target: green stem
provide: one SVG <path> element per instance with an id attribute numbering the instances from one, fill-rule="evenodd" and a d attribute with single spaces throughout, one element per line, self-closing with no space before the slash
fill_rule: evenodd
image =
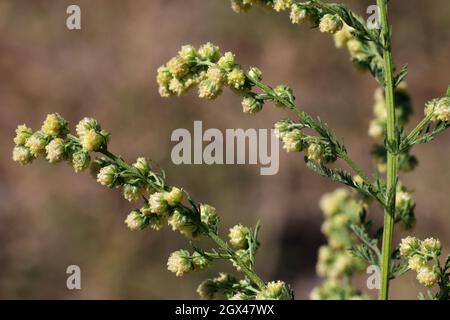
<path id="1" fill-rule="evenodd" d="M 388 202 L 384 212 L 384 221 L 382 245 L 381 272 L 381 288 L 379 294 L 379 299 L 384 300 L 388 300 L 389 284 L 389 278 L 390 262 L 392 250 L 392 244 L 394 227 L 396 188 L 398 161 L 397 155 L 388 148 L 387 161 L 387 195 Z M 377 0 L 377 4 L 380 11 L 381 24 L 382 28 L 383 57 L 384 61 L 384 79 L 387 115 L 387 142 L 392 145 L 396 145 L 396 133 L 395 135 L 396 123 L 394 101 L 393 70 L 393 66 L 391 48 L 391 42 L 390 27 L 388 17 L 388 0 Z"/>
<path id="2" fill-rule="evenodd" d="M 434 111 L 433 111 L 424 118 L 410 133 L 407 137 L 402 143 L 399 149 L 401 151 L 406 148 L 408 148 L 411 141 L 416 138 L 419 133 L 423 130 L 425 126 L 429 124 L 434 115 Z"/>

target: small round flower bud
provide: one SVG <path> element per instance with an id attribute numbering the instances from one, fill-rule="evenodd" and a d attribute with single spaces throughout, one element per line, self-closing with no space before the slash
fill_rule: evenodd
<path id="1" fill-rule="evenodd" d="M 299 4 L 293 4 L 291 7 L 290 15 L 290 19 L 293 24 L 300 24 L 308 20 L 310 20 L 308 15 L 308 11 L 300 6 Z"/>
<path id="2" fill-rule="evenodd" d="M 400 209 L 407 206 L 413 202 L 413 200 L 410 193 L 409 193 L 405 191 L 398 191 L 396 195 L 396 208 L 399 209 Z"/>
<path id="3" fill-rule="evenodd" d="M 319 26 L 320 31 L 324 33 L 334 34 L 339 31 L 343 28 L 343 23 L 341 19 L 338 15 L 326 14 L 321 18 Z"/>
<path id="4" fill-rule="evenodd" d="M 110 164 L 100 169 L 97 175 L 97 182 L 98 182 L 102 185 L 109 187 L 113 187 L 115 183 L 116 179 L 117 171 L 118 171 L 116 166 L 112 164 Z"/>
<path id="5" fill-rule="evenodd" d="M 148 162 L 145 157 L 141 157 L 137 158 L 135 163 L 133 164 L 133 168 L 134 167 L 140 171 L 145 174 L 146 172 L 147 174 L 150 169 L 150 167 Z"/>
<path id="6" fill-rule="evenodd" d="M 261 81 L 263 77 L 262 72 L 261 70 L 255 67 L 251 67 L 249 71 L 248 72 L 248 76 L 252 79 L 257 81 Z"/>
<path id="7" fill-rule="evenodd" d="M 28 127 L 25 125 L 19 125 L 16 130 L 16 135 L 14 139 L 14 143 L 19 146 L 23 146 L 28 138 L 32 135 L 32 130 Z"/>
<path id="8" fill-rule="evenodd" d="M 50 163 L 55 163 L 60 161 L 63 160 L 64 156 L 65 149 L 64 140 L 60 138 L 56 138 L 51 141 L 50 142 L 45 148 L 47 154 L 46 158 L 49 162 Z"/>
<path id="9" fill-rule="evenodd" d="M 189 218 L 183 215 L 177 210 L 175 210 L 168 220 L 168 224 L 171 226 L 173 231 L 177 230 L 181 231 L 179 232 L 189 238 L 195 238 L 198 234 L 198 229 L 189 219 Z"/>
<path id="10" fill-rule="evenodd" d="M 227 71 L 231 71 L 235 66 L 236 65 L 235 56 L 234 54 L 230 52 L 226 52 L 219 60 L 217 64 L 218 64 L 219 67 Z"/>
<path id="11" fill-rule="evenodd" d="M 289 102 L 293 102 L 295 99 L 294 95 L 293 94 L 293 90 L 289 87 L 285 85 L 278 85 L 274 90 L 275 93 L 278 98 L 281 99 L 285 100 Z M 286 105 L 278 101 L 275 101 L 275 105 L 282 108 L 286 107 Z"/>
<path id="12" fill-rule="evenodd" d="M 139 210 L 133 210 L 126 218 L 124 222 L 131 230 L 140 230 L 144 229 L 147 225 L 145 221 L 144 217 Z"/>
<path id="13" fill-rule="evenodd" d="M 168 88 L 170 91 L 178 96 L 181 96 L 186 90 L 186 88 L 182 82 L 177 78 L 173 78 L 170 82 Z"/>
<path id="14" fill-rule="evenodd" d="M 134 202 L 139 200 L 142 194 L 142 189 L 137 186 L 129 184 L 125 184 L 123 187 L 123 194 L 124 198 L 130 202 Z"/>
<path id="15" fill-rule="evenodd" d="M 159 192 L 157 192 L 150 195 L 149 200 L 149 205 L 151 212 L 157 214 L 162 215 L 166 213 L 167 213 L 168 208 L 168 204 L 166 200 L 165 193 Z"/>
<path id="16" fill-rule="evenodd" d="M 250 255 L 248 251 L 244 249 L 240 249 L 235 252 L 236 255 L 243 264 L 247 266 L 249 265 L 251 261 L 250 259 Z M 241 266 L 236 262 L 238 261 L 233 261 L 233 265 L 239 273 L 240 271 L 241 273 L 242 269 Z"/>
<path id="17" fill-rule="evenodd" d="M 222 91 L 222 89 L 221 85 L 215 82 L 208 79 L 201 81 L 199 85 L 199 97 L 211 100 L 216 98 Z"/>
<path id="18" fill-rule="evenodd" d="M 173 77 L 169 70 L 166 66 L 162 66 L 158 68 L 157 73 L 157 78 L 156 76 L 157 82 L 158 84 L 163 87 L 168 87 L 169 84 Z"/>
<path id="19" fill-rule="evenodd" d="M 48 136 L 44 133 L 41 131 L 37 131 L 28 138 L 25 143 L 25 146 L 28 147 L 31 153 L 34 157 L 36 157 L 41 154 L 44 154 L 45 150 L 45 146 L 47 145 L 48 140 Z"/>
<path id="20" fill-rule="evenodd" d="M 439 99 L 435 99 L 427 103 L 425 110 L 425 115 L 427 116 L 432 112 L 433 112 L 432 121 L 435 121 L 450 122 L 450 98 L 447 97 Z"/>
<path id="21" fill-rule="evenodd" d="M 268 283 L 266 288 L 260 291 L 256 296 L 256 300 L 282 300 L 288 298 L 286 292 L 290 291 L 286 288 L 286 284 L 282 281 L 274 281 Z"/>
<path id="22" fill-rule="evenodd" d="M 198 51 L 198 56 L 199 54 L 200 59 L 205 60 L 212 62 L 217 62 L 219 59 L 221 54 L 220 53 L 219 47 L 216 46 L 209 42 L 200 47 Z"/>
<path id="23" fill-rule="evenodd" d="M 157 213 L 153 213 L 149 214 L 146 214 L 146 218 L 148 222 L 149 227 L 153 229 L 158 231 L 162 229 L 165 225 L 167 225 L 168 220 L 167 215 L 155 214 Z M 147 209 L 145 205 L 144 208 L 141 208 L 141 211 L 149 211 L 149 207 Z"/>
<path id="24" fill-rule="evenodd" d="M 197 56 L 197 50 L 191 45 L 185 45 L 181 47 L 181 49 L 178 54 L 180 58 L 187 62 L 194 60 Z"/>
<path id="25" fill-rule="evenodd" d="M 426 266 L 426 261 L 422 256 L 418 255 L 414 255 L 408 259 L 408 268 L 416 272 L 417 272 L 421 271 L 419 270 Z"/>
<path id="26" fill-rule="evenodd" d="M 399 248 L 400 250 L 400 254 L 404 257 L 409 257 L 416 252 L 416 251 L 420 249 L 421 245 L 421 241 L 414 237 L 409 236 L 403 239 L 402 238 Z"/>
<path id="27" fill-rule="evenodd" d="M 42 131 L 46 134 L 55 137 L 59 135 L 63 135 L 67 133 L 68 131 L 67 127 L 68 125 L 67 121 L 63 118 L 57 113 L 53 113 L 55 114 L 48 114 L 42 126 Z"/>
<path id="28" fill-rule="evenodd" d="M 214 229 L 212 230 L 217 230 L 217 226 L 219 221 L 219 218 L 216 212 L 215 208 L 207 204 L 201 204 L 200 206 L 200 210 L 201 222 L 202 222 L 208 226 L 208 227 Z"/>
<path id="29" fill-rule="evenodd" d="M 280 139 L 281 139 L 287 134 L 290 132 L 290 128 L 292 124 L 293 123 L 289 120 L 281 120 L 274 124 L 274 126 L 275 136 Z"/>
<path id="30" fill-rule="evenodd" d="M 20 163 L 21 165 L 25 165 L 31 163 L 34 159 L 34 157 L 31 152 L 29 148 L 24 146 L 15 146 L 13 150 L 13 154 L 12 157 L 13 161 Z"/>
<path id="31" fill-rule="evenodd" d="M 167 264 L 168 270 L 176 274 L 176 276 L 181 276 L 194 270 L 194 268 L 189 252 L 185 250 L 180 250 L 172 253 L 169 257 Z"/>
<path id="32" fill-rule="evenodd" d="M 206 74 L 206 78 L 211 81 L 221 86 L 224 80 L 224 73 L 221 68 L 215 67 L 210 67 L 207 72 Z"/>
<path id="33" fill-rule="evenodd" d="M 196 290 L 199 296 L 204 299 L 210 300 L 214 299 L 214 297 L 218 290 L 217 286 L 214 280 L 210 279 L 207 279 L 200 284 Z"/>
<path id="34" fill-rule="evenodd" d="M 169 206 L 175 206 L 182 202 L 183 198 L 183 191 L 180 189 L 176 187 L 172 187 L 171 191 L 164 194 L 165 195 L 165 199 L 167 202 Z"/>
<path id="35" fill-rule="evenodd" d="M 275 11 L 279 12 L 282 11 L 289 9 L 292 4 L 293 0 L 274 0 L 273 6 Z"/>
<path id="36" fill-rule="evenodd" d="M 245 75 L 244 71 L 241 68 L 237 67 L 232 70 L 232 71 L 228 73 L 227 78 L 227 84 L 232 88 L 236 89 L 240 89 L 244 86 L 245 82 Z"/>
<path id="37" fill-rule="evenodd" d="M 210 261 L 204 256 L 197 252 L 195 252 L 192 256 L 192 263 L 194 267 L 194 270 L 199 271 L 201 271 L 205 269 L 209 266 Z"/>
<path id="38" fill-rule="evenodd" d="M 306 154 L 308 158 L 317 162 L 322 162 L 324 159 L 325 152 L 324 147 L 321 143 L 312 143 L 308 146 Z"/>
<path id="39" fill-rule="evenodd" d="M 423 252 L 429 255 L 434 256 L 438 256 L 441 254 L 442 246 L 439 240 L 432 238 L 428 238 L 422 241 L 422 243 L 421 248 Z"/>
<path id="40" fill-rule="evenodd" d="M 283 149 L 285 149 L 287 153 L 288 152 L 298 152 L 302 151 L 303 146 L 302 139 L 304 135 L 299 129 L 295 129 L 285 134 L 282 139 L 283 143 Z"/>
<path id="41" fill-rule="evenodd" d="M 93 151 L 98 151 L 102 146 L 104 141 L 104 137 L 93 129 L 88 129 L 80 138 L 80 143 L 84 151 L 90 152 Z"/>
<path id="42" fill-rule="evenodd" d="M 74 153 L 73 152 L 72 159 L 72 165 L 75 171 L 75 172 L 79 172 L 83 171 L 89 166 L 90 162 L 90 158 L 89 153 L 82 150 L 81 150 Z"/>
<path id="43" fill-rule="evenodd" d="M 250 94 L 248 94 L 243 98 L 242 102 L 243 112 L 246 113 L 250 114 L 254 114 L 262 110 L 263 106 L 263 101 L 255 98 L 255 96 Z"/>
<path id="44" fill-rule="evenodd" d="M 417 275 L 417 280 L 422 284 L 427 287 L 431 287 L 435 285 L 438 281 L 439 279 L 439 275 L 429 267 L 425 267 L 421 269 L 420 269 Z"/>
<path id="45" fill-rule="evenodd" d="M 92 129 L 96 131 L 102 130 L 101 129 L 96 119 L 85 117 L 76 125 L 76 131 L 78 136 L 81 137 L 86 134 L 87 131 Z"/>
<path id="46" fill-rule="evenodd" d="M 363 44 L 358 40 L 353 38 L 353 39 L 348 40 L 347 44 L 347 48 L 349 52 L 351 57 L 354 58 L 358 59 L 359 58 L 362 56 Z"/>
<path id="47" fill-rule="evenodd" d="M 250 233 L 250 229 L 240 224 L 236 225 L 229 230 L 229 234 L 230 242 L 235 248 L 242 249 L 246 249 L 248 246 L 247 235 L 248 237 Z"/>
<path id="48" fill-rule="evenodd" d="M 183 58 L 179 57 L 174 57 L 169 60 L 166 65 L 169 71 L 173 76 L 174 77 L 180 79 L 184 76 L 189 72 L 189 69 Z"/>

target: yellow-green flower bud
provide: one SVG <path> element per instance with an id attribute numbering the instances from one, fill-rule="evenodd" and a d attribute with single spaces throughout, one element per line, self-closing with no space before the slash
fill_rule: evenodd
<path id="1" fill-rule="evenodd" d="M 267 283 L 267 287 L 259 292 L 256 296 L 256 300 L 281 300 L 286 299 L 288 298 L 287 294 L 288 290 L 285 283 L 282 281 L 275 281 Z"/>
<path id="2" fill-rule="evenodd" d="M 337 214 L 339 210 L 345 203 L 350 197 L 349 192 L 345 189 L 340 188 L 331 193 L 326 194 L 322 196 L 320 200 L 319 205 L 325 216 L 325 217 L 329 218 Z"/>
<path id="3" fill-rule="evenodd" d="M 441 254 L 442 246 L 439 240 L 432 238 L 428 238 L 424 240 L 423 239 L 421 246 L 421 250 L 425 253 L 432 256 L 438 256 Z"/>
<path id="4" fill-rule="evenodd" d="M 211 81 L 218 84 L 218 85 L 222 85 L 224 80 L 224 72 L 221 68 L 215 67 L 210 67 L 207 72 L 206 74 L 206 78 Z"/>
<path id="5" fill-rule="evenodd" d="M 66 120 L 59 115 L 58 113 L 53 113 L 55 114 L 48 114 L 42 126 L 42 131 L 46 134 L 55 137 L 57 136 L 66 134 L 68 132 L 67 125 L 68 125 Z"/>
<path id="6" fill-rule="evenodd" d="M 384 127 L 380 122 L 378 119 L 375 119 L 371 121 L 368 132 L 369 136 L 370 136 L 375 139 L 383 139 L 384 137 L 385 128 Z"/>
<path id="7" fill-rule="evenodd" d="M 72 165 L 75 171 L 75 172 L 79 172 L 83 171 L 89 166 L 90 162 L 90 158 L 89 153 L 82 150 L 81 150 L 74 153 L 73 152 L 72 159 Z"/>
<path id="8" fill-rule="evenodd" d="M 205 269 L 209 266 L 209 262 L 210 262 L 206 257 L 197 252 L 195 252 L 192 256 L 192 263 L 194 267 L 194 270 L 199 271 L 201 271 Z"/>
<path id="9" fill-rule="evenodd" d="M 80 143 L 84 151 L 90 152 L 93 151 L 98 151 L 102 146 L 104 141 L 104 137 L 93 129 L 88 129 L 80 138 Z"/>
<path id="10" fill-rule="evenodd" d="M 246 249 L 248 246 L 248 242 L 247 237 L 248 237 L 250 233 L 250 229 L 240 224 L 236 225 L 229 230 L 229 234 L 230 242 L 235 248 L 242 249 Z"/>
<path id="11" fill-rule="evenodd" d="M 161 192 L 157 192 L 150 195 L 149 200 L 149 205 L 151 212 L 157 214 L 162 215 L 168 212 L 168 204 L 165 195 L 166 194 Z"/>
<path id="12" fill-rule="evenodd" d="M 242 102 L 243 112 L 246 113 L 250 114 L 254 114 L 262 110 L 263 106 L 263 101 L 255 98 L 255 96 L 251 94 L 247 94 L 243 99 Z"/>
<path id="13" fill-rule="evenodd" d="M 142 194 L 142 189 L 139 187 L 134 185 L 126 184 L 123 187 L 123 194 L 124 198 L 130 202 L 134 202 L 139 200 Z"/>
<path id="14" fill-rule="evenodd" d="M 220 53 L 219 47 L 216 46 L 209 42 L 200 47 L 198 51 L 198 56 L 199 54 L 200 59 L 205 60 L 212 62 L 217 62 L 219 59 L 221 54 Z"/>
<path id="15" fill-rule="evenodd" d="M 421 245 L 421 241 L 414 237 L 409 236 L 401 240 L 401 242 L 399 246 L 400 254 L 404 257 L 409 257 L 413 254 L 418 250 L 420 249 Z"/>
<path id="16" fill-rule="evenodd" d="M 240 249 L 235 252 L 235 253 L 238 258 L 239 258 L 240 262 L 247 266 L 249 265 L 251 261 L 250 259 L 250 255 L 248 251 L 244 249 Z M 239 273 L 240 271 L 241 273 L 242 269 L 241 266 L 237 263 L 239 262 L 233 260 L 233 265 Z"/>
<path id="17" fill-rule="evenodd" d="M 63 160 L 65 151 L 65 143 L 63 139 L 59 138 L 55 138 L 45 147 L 47 155 L 46 158 L 50 163 L 55 163 L 60 161 Z"/>
<path id="18" fill-rule="evenodd" d="M 274 10 L 278 12 L 283 11 L 289 9 L 292 4 L 293 0 L 274 0 L 273 5 Z"/>
<path id="19" fill-rule="evenodd" d="M 48 140 L 48 136 L 44 133 L 41 131 L 37 131 L 28 138 L 25 143 L 25 146 L 28 147 L 31 153 L 35 158 L 39 155 L 44 154 L 45 150 L 45 146 L 47 145 Z"/>
<path id="20" fill-rule="evenodd" d="M 422 284 L 427 287 L 431 287 L 435 285 L 438 281 L 439 279 L 439 275 L 429 267 L 425 267 L 420 269 L 417 275 L 417 280 Z"/>
<path id="21" fill-rule="evenodd" d="M 343 27 L 343 23 L 341 19 L 338 15 L 326 14 L 321 18 L 319 26 L 320 31 L 324 33 L 334 34 L 341 30 Z"/>
<path id="22" fill-rule="evenodd" d="M 101 129 L 96 119 L 85 117 L 76 125 L 76 131 L 78 136 L 81 137 L 86 134 L 86 132 L 92 129 L 96 131 L 100 131 Z"/>
<path id="23" fill-rule="evenodd" d="M 182 202 L 183 198 L 183 191 L 180 189 L 176 187 L 172 187 L 171 191 L 164 194 L 165 195 L 165 199 L 167 202 L 169 206 L 175 206 Z"/>
<path id="24" fill-rule="evenodd" d="M 353 39 L 348 40 L 347 44 L 347 48 L 352 58 L 357 58 L 361 56 L 363 48 L 363 44 L 358 40 L 353 38 Z"/>
<path id="25" fill-rule="evenodd" d="M 137 158 L 135 163 L 133 164 L 133 168 L 134 167 L 140 171 L 145 174 L 149 172 L 150 168 L 148 161 L 144 157 L 141 157 Z"/>
<path id="26" fill-rule="evenodd" d="M 13 161 L 20 163 L 21 165 L 25 165 L 31 163 L 34 159 L 34 157 L 31 152 L 29 148 L 24 146 L 15 146 L 12 153 L 12 157 Z"/>
<path id="27" fill-rule="evenodd" d="M 288 152 L 298 152 L 302 151 L 303 146 L 302 141 L 302 137 L 303 139 L 304 135 L 299 129 L 295 129 L 285 134 L 282 139 L 283 143 L 283 149 L 285 149 L 287 153 Z"/>
<path id="28" fill-rule="evenodd" d="M 162 66 L 157 69 L 157 82 L 160 86 L 167 87 L 172 79 L 173 77 L 169 70 L 166 66 Z"/>
<path id="29" fill-rule="evenodd" d="M 450 122 L 450 98 L 447 97 L 439 99 L 435 99 L 427 103 L 425 110 L 425 116 L 429 116 L 432 111 L 433 113 L 431 120 L 435 122 L 439 121 L 446 122 Z"/>
<path id="30" fill-rule="evenodd" d="M 216 231 L 217 231 L 218 221 L 219 223 L 219 218 L 218 216 L 215 208 L 207 204 L 201 204 L 200 207 L 200 213 L 201 221 L 209 227 Z"/>
<path id="31" fill-rule="evenodd" d="M 274 88 L 275 95 L 280 99 L 287 101 L 292 103 L 295 99 L 293 95 L 293 90 L 289 87 L 285 85 L 278 85 L 278 86 Z M 286 107 L 287 106 L 283 103 L 279 101 L 275 101 L 275 105 L 282 108 Z"/>
<path id="32" fill-rule="evenodd" d="M 184 60 L 184 61 L 188 62 L 195 59 L 197 56 L 197 50 L 191 45 L 185 45 L 181 47 L 181 49 L 178 54 L 180 55 L 178 56 Z"/>
<path id="33" fill-rule="evenodd" d="M 16 135 L 14 139 L 14 143 L 19 146 L 23 146 L 28 138 L 32 135 L 32 130 L 28 127 L 25 125 L 19 125 L 16 130 Z"/>
<path id="34" fill-rule="evenodd" d="M 152 214 L 146 214 L 146 220 L 151 228 L 158 231 L 162 229 L 165 225 L 167 225 L 168 220 L 167 215 L 158 214 L 154 213 L 150 213 Z M 150 209 L 148 208 L 144 209 L 141 209 L 142 212 L 144 210 L 148 211 Z M 145 205 L 144 208 L 146 207 Z"/>
<path id="35" fill-rule="evenodd" d="M 324 159 L 325 152 L 324 147 L 322 144 L 318 143 L 312 143 L 308 146 L 306 154 L 308 158 L 317 162 L 322 162 Z"/>
<path id="36" fill-rule="evenodd" d="M 111 164 L 100 169 L 98 174 L 97 175 L 97 182 L 98 182 L 102 185 L 109 187 L 113 187 L 116 180 L 117 171 L 117 167 L 115 165 Z"/>
<path id="37" fill-rule="evenodd" d="M 172 75 L 174 77 L 180 79 L 184 76 L 189 72 L 189 69 L 184 59 L 180 57 L 174 57 L 169 60 L 166 65 L 169 71 Z"/>
<path id="38" fill-rule="evenodd" d="M 309 16 L 308 15 L 308 11 L 300 6 L 299 4 L 293 4 L 291 7 L 290 15 L 290 19 L 293 24 L 300 24 L 309 20 L 310 20 Z"/>
<path id="39" fill-rule="evenodd" d="M 249 71 L 248 70 L 248 75 L 252 80 L 261 81 L 263 77 L 262 72 L 261 70 L 255 67 L 251 67 Z"/>
<path id="40" fill-rule="evenodd" d="M 141 230 L 145 228 L 147 226 L 144 217 L 140 212 L 139 210 L 133 210 L 126 218 L 124 222 L 128 227 L 129 229 L 134 230 Z"/>
<path id="41" fill-rule="evenodd" d="M 177 78 L 174 78 L 170 81 L 168 89 L 170 90 L 170 91 L 178 96 L 181 96 L 184 92 L 185 94 L 186 89 L 185 85 Z"/>
<path id="42" fill-rule="evenodd" d="M 179 232 L 189 238 L 195 238 L 198 234 L 198 228 L 191 222 L 187 216 L 183 215 L 177 210 L 175 210 L 168 220 L 168 224 L 171 226 L 173 231 L 177 230 L 181 231 Z"/>
<path id="43" fill-rule="evenodd" d="M 219 60 L 217 64 L 218 64 L 219 67 L 227 71 L 228 71 L 232 70 L 235 66 L 236 65 L 235 56 L 234 54 L 230 52 L 226 52 Z"/>
<path id="44" fill-rule="evenodd" d="M 215 82 L 208 79 L 201 81 L 199 85 L 199 97 L 201 98 L 210 99 L 210 100 L 214 99 L 222 92 L 222 88 L 221 85 Z"/>
<path id="45" fill-rule="evenodd" d="M 408 265 L 409 269 L 410 269 L 416 272 L 417 272 L 421 271 L 419 270 L 426 266 L 426 260 L 420 255 L 414 255 L 408 259 Z"/>
<path id="46" fill-rule="evenodd" d="M 342 30 L 334 34 L 334 42 L 336 47 L 338 48 L 342 48 L 346 46 L 350 40 L 354 39 L 352 32 L 354 29 L 350 27 L 346 24 L 344 23 Z"/>
<path id="47" fill-rule="evenodd" d="M 185 250 L 180 250 L 172 253 L 169 257 L 167 264 L 168 270 L 176 274 L 176 276 L 181 276 L 194 270 L 194 268 L 189 252 Z"/>
<path id="48" fill-rule="evenodd" d="M 245 75 L 244 71 L 240 68 L 239 67 L 235 67 L 232 71 L 227 74 L 227 84 L 232 88 L 236 89 L 240 89 L 244 86 L 245 82 Z"/>

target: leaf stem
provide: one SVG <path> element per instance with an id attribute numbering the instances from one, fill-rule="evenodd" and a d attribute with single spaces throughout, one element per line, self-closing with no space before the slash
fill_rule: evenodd
<path id="1" fill-rule="evenodd" d="M 388 148 L 387 161 L 387 205 L 384 211 L 384 223 L 382 243 L 381 272 L 381 288 L 379 294 L 379 300 L 388 300 L 389 284 L 389 273 L 391 258 L 394 227 L 396 188 L 398 169 L 398 156 Z M 386 100 L 387 114 L 387 142 L 392 145 L 396 145 L 396 123 L 394 103 L 393 66 L 391 48 L 391 32 L 388 17 L 388 0 L 376 0 L 380 13 L 382 31 L 381 34 L 383 46 L 384 74 L 384 83 Z"/>

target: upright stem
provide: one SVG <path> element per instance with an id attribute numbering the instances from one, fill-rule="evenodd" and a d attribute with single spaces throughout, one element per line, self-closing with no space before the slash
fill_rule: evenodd
<path id="1" fill-rule="evenodd" d="M 386 208 L 384 212 L 384 224 L 382 244 L 381 271 L 381 288 L 379 294 L 379 299 L 384 300 L 388 300 L 389 284 L 389 274 L 393 235 L 394 227 L 395 209 L 396 187 L 398 162 L 397 156 L 388 147 L 387 154 L 387 195 L 388 200 Z M 376 0 L 380 13 L 382 32 L 382 40 L 383 48 L 385 92 L 387 115 L 387 141 L 389 145 L 397 145 L 394 143 L 397 138 L 395 133 L 396 125 L 394 102 L 393 71 L 393 66 L 391 48 L 391 38 L 390 27 L 388 17 L 388 0 Z"/>

